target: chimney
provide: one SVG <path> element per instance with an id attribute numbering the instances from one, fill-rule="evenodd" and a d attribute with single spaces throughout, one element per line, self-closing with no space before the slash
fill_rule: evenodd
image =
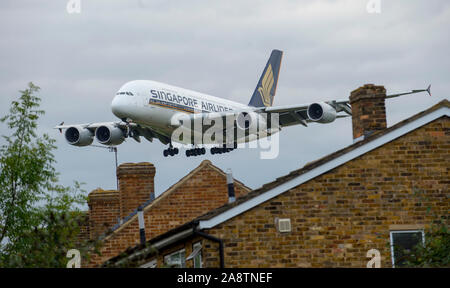
<path id="1" fill-rule="evenodd" d="M 226 180 L 227 178 L 228 196 L 228 203 L 229 203 L 235 202 L 235 195 L 234 184 L 234 180 L 233 178 L 231 169 L 227 169 L 226 175 L 227 173 Z"/>
<path id="2" fill-rule="evenodd" d="M 352 116 L 353 136 L 354 142 L 361 140 L 373 133 L 373 132 L 385 129 L 387 127 L 385 106 L 386 90 L 383 86 L 377 86 L 373 84 L 366 84 L 351 92 L 350 98 L 349 98 L 352 109 Z"/>
<path id="3" fill-rule="evenodd" d="M 106 232 L 106 231 L 117 223 L 116 219 L 119 217 L 120 210 L 119 203 L 119 195 L 118 191 L 114 190 L 103 190 L 99 188 L 90 193 L 88 197 L 89 213 L 89 223 L 90 227 L 89 230 L 90 238 L 93 239 Z"/>
<path id="4" fill-rule="evenodd" d="M 155 168 L 153 164 L 146 162 L 140 163 L 127 163 L 119 165 L 117 169 L 117 174 L 119 185 L 120 217 L 122 218 L 128 215 L 146 202 L 155 198 L 154 193 L 154 184 Z"/>

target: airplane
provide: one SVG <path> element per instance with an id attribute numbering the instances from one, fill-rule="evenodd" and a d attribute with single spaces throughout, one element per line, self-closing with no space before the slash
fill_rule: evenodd
<path id="1" fill-rule="evenodd" d="M 115 146 L 124 142 L 126 138 L 131 138 L 141 143 L 141 136 L 151 142 L 156 138 L 165 145 L 170 145 L 163 152 L 164 157 L 173 156 L 179 153 L 179 149 L 173 146 L 173 142 L 193 145 L 195 147 L 186 150 L 186 157 L 204 155 L 207 149 L 195 144 L 193 138 L 172 138 L 174 131 L 184 125 L 181 121 L 173 120 L 183 117 L 189 121 L 197 119 L 211 119 L 215 121 L 223 121 L 226 117 L 233 116 L 235 120 L 225 125 L 225 129 L 231 129 L 235 136 L 230 144 L 230 138 L 222 138 L 218 137 L 202 144 L 212 144 L 211 154 L 220 154 L 229 152 L 237 148 L 237 144 L 248 142 L 277 133 L 284 127 L 300 124 L 307 127 L 309 123 L 330 123 L 339 118 L 351 116 L 351 107 L 348 100 L 338 100 L 282 106 L 272 106 L 277 87 L 283 51 L 273 49 L 250 100 L 247 105 L 194 91 L 150 80 L 137 80 L 125 83 L 117 92 L 111 103 L 111 111 L 121 121 L 67 125 L 63 122 L 54 128 L 62 132 L 65 128 L 65 138 L 69 144 L 76 146 L 87 146 L 93 143 L 94 137 L 100 143 L 107 146 Z M 276 129 L 271 129 L 276 125 L 265 125 L 269 128 L 260 130 L 250 129 L 254 123 L 262 123 L 267 124 L 269 117 L 274 113 L 278 114 L 278 124 Z M 389 95 L 385 98 L 390 98 L 427 91 L 431 97 L 431 85 L 427 89 L 415 90 L 409 92 Z M 194 133 L 204 133 L 206 128 L 193 125 L 189 128 Z M 241 135 L 240 139 L 235 135 Z"/>

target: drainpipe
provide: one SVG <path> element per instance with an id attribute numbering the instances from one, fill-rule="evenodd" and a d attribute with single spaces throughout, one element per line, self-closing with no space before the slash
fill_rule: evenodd
<path id="1" fill-rule="evenodd" d="M 220 268 L 224 268 L 224 249 L 223 240 L 219 238 L 213 236 L 200 231 L 194 230 L 194 234 L 198 235 L 206 239 L 210 240 L 214 242 L 219 243 L 219 247 L 220 263 Z"/>
<path id="2" fill-rule="evenodd" d="M 140 244 L 143 246 L 145 246 L 146 239 L 145 230 L 144 218 L 143 214 L 143 210 L 142 206 L 139 206 L 138 209 L 138 213 L 137 211 L 138 217 L 139 228 L 140 236 Z"/>
<path id="3" fill-rule="evenodd" d="M 227 180 L 228 194 L 228 199 L 229 199 L 228 203 L 236 202 L 235 201 L 235 197 L 234 182 L 231 169 L 227 169 L 226 176 Z"/>

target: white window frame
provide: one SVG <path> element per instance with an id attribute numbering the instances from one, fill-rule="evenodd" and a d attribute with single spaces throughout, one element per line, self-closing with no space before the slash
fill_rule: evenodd
<path id="1" fill-rule="evenodd" d="M 391 230 L 390 233 L 390 241 L 391 255 L 392 267 L 395 268 L 395 264 L 394 247 L 393 234 L 396 233 L 421 233 L 422 235 L 422 244 L 425 245 L 425 235 L 424 230 L 420 229 L 420 230 L 415 229 L 417 230 Z"/>
<path id="2" fill-rule="evenodd" d="M 203 268 L 202 257 L 202 244 L 201 242 L 197 242 L 193 244 L 193 253 L 191 255 L 192 255 L 193 264 L 193 267 L 196 268 Z M 199 257 L 199 261 L 200 265 L 199 267 L 195 267 L 195 260 L 198 256 Z M 193 255 L 194 253 L 195 252 L 195 255 Z M 196 250 L 197 248 L 197 252 Z"/>
<path id="3" fill-rule="evenodd" d="M 182 259 L 180 258 L 181 261 L 180 266 L 182 266 L 178 268 L 186 268 L 186 253 L 184 248 L 179 250 L 178 250 L 164 256 L 164 264 L 167 265 L 172 265 L 172 263 L 168 263 L 168 259 L 170 259 L 173 255 L 178 254 L 184 253 L 184 259 Z"/>
<path id="4" fill-rule="evenodd" d="M 151 261 L 140 266 L 139 268 L 157 268 L 157 259 L 155 259 L 151 260 Z"/>

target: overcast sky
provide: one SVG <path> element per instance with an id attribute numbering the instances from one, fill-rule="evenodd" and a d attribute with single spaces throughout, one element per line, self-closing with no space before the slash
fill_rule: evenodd
<path id="1" fill-rule="evenodd" d="M 384 85 L 389 93 L 425 88 L 431 82 L 433 95 L 419 94 L 385 101 L 389 126 L 417 113 L 448 97 L 450 68 L 450 0 L 381 0 L 381 13 L 368 13 L 366 7 L 369 0 L 257 1 L 197 1 L 137 0 L 121 1 L 81 0 L 81 13 L 68 14 L 66 10 L 67 1 L 1 0 L 0 5 L 0 115 L 7 113 L 10 103 L 30 81 L 41 87 L 42 107 L 47 113 L 40 121 L 39 133 L 47 133 L 57 140 L 56 160 L 61 182 L 68 186 L 75 180 L 86 182 L 85 189 L 90 191 L 98 187 L 106 189 L 115 188 L 114 156 L 105 149 L 71 146 L 52 127 L 63 121 L 67 124 L 116 120 L 109 107 L 116 91 L 127 81 L 139 79 L 155 80 L 247 104 L 272 49 L 284 50 L 284 55 L 274 105 L 298 104 L 326 100 L 348 98 L 351 91 L 366 83 Z M 206 159 L 224 170 L 231 168 L 235 177 L 251 188 L 256 188 L 289 172 L 352 143 L 351 119 L 339 119 L 333 123 L 324 125 L 297 126 L 284 129 L 280 135 L 281 150 L 278 159 L 261 160 L 257 149 L 238 150 L 228 154 L 186 158 L 183 152 L 175 157 L 164 158 L 161 153 L 166 147 L 158 141 L 137 143 L 130 139 L 119 147 L 119 163 L 151 161 L 156 167 L 156 195 L 161 193 Z M 2 124 L 0 134 L 10 134 Z"/>

